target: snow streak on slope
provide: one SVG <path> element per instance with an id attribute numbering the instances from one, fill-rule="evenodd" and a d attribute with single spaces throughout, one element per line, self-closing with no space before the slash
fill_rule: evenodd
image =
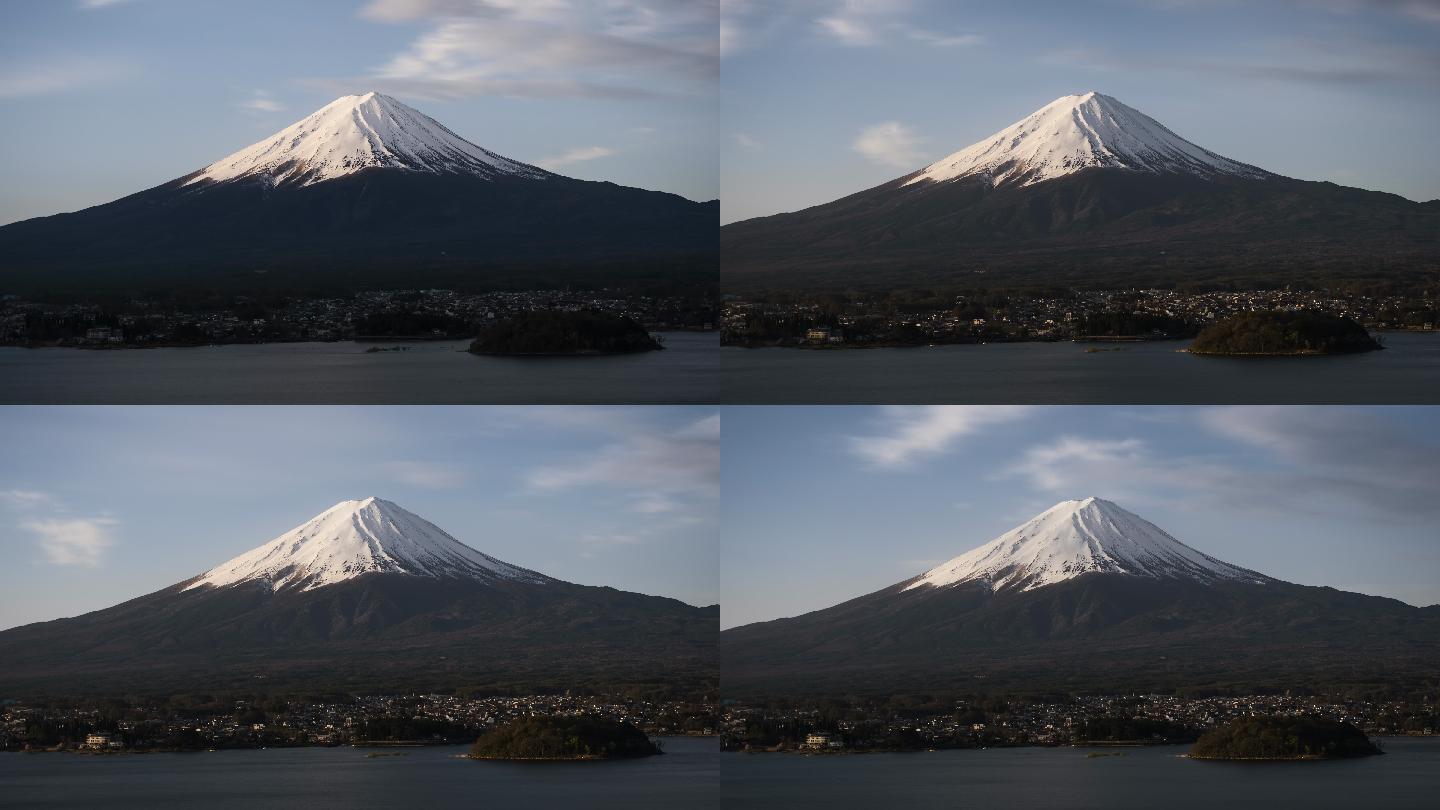
<path id="1" fill-rule="evenodd" d="M 1272 582 L 1271 578 L 1224 562 L 1192 549 L 1151 523 L 1109 501 L 1095 498 L 1062 502 L 987 544 L 933 568 L 909 584 L 904 591 L 925 586 L 944 586 L 973 581 L 987 582 L 993 590 L 1030 590 L 1090 573 L 1115 573 L 1160 578 L 1176 578 L 1207 582 L 1227 580 L 1257 584 Z"/>
<path id="2" fill-rule="evenodd" d="M 1156 173 L 1182 173 L 1208 177 L 1227 175 L 1261 180 L 1275 176 L 1261 169 L 1220 156 L 1183 139 L 1153 119 L 1107 95 L 1091 93 L 1061 97 L 1004 130 L 928 166 L 904 184 L 911 185 L 925 181 L 941 182 L 971 176 L 987 177 L 993 185 L 1029 185 L 1094 167 L 1118 168 Z"/>
<path id="3" fill-rule="evenodd" d="M 389 501 L 375 498 L 344 501 L 270 542 L 217 566 L 190 583 L 184 590 L 205 586 L 226 586 L 249 581 L 265 582 L 274 590 L 293 588 L 309 590 L 371 573 L 394 573 L 433 577 L 457 577 L 484 580 L 500 579 L 542 584 L 555 581 L 548 577 L 498 560 L 466 546 L 436 526 Z"/>
<path id="4" fill-rule="evenodd" d="M 311 115 L 272 136 L 213 163 L 187 181 L 186 186 L 207 180 L 219 182 L 254 176 L 276 184 L 311 185 L 377 166 L 441 174 L 454 173 L 491 177 L 506 175 L 541 180 L 556 176 L 539 168 L 506 158 L 468 142 L 433 119 L 388 96 L 372 92 L 339 98 Z"/>

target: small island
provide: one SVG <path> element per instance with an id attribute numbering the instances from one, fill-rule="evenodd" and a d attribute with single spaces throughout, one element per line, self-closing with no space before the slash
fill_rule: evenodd
<path id="1" fill-rule="evenodd" d="M 490 760 L 596 760 L 645 757 L 662 754 L 662 750 L 642 731 L 630 723 L 589 716 L 549 716 L 518 719 L 489 732 L 479 738 L 472 749 L 470 758 Z"/>
<path id="2" fill-rule="evenodd" d="M 623 354 L 663 349 L 663 345 L 639 323 L 629 317 L 585 310 L 577 311 L 537 310 L 503 320 L 489 326 L 472 342 L 469 351 L 477 354 L 522 356 Z"/>
<path id="3" fill-rule="evenodd" d="M 1189 758 L 1212 760 L 1312 760 L 1363 757 L 1384 753 L 1359 729 L 1351 723 L 1307 716 L 1274 716 L 1238 719 L 1210 731 L 1201 736 L 1190 753 Z"/>
<path id="4" fill-rule="evenodd" d="M 1264 311 L 1240 314 L 1217 322 L 1202 330 L 1188 350 L 1192 354 L 1215 356 L 1295 356 L 1355 353 L 1377 350 L 1384 348 L 1361 324 L 1350 318 L 1312 311 Z"/>

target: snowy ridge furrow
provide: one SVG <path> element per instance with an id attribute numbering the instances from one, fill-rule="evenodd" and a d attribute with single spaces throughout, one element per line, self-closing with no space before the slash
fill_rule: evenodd
<path id="1" fill-rule="evenodd" d="M 1091 498 L 1062 502 L 986 544 L 927 571 L 908 584 L 903 591 L 927 586 L 942 587 L 967 582 L 983 582 L 993 590 L 1030 590 L 1091 573 L 1106 573 L 1212 582 L 1225 580 L 1261 584 L 1273 581 L 1270 577 L 1213 558 L 1188 546 L 1151 523 L 1107 500 Z"/>
<path id="2" fill-rule="evenodd" d="M 433 119 L 391 97 L 372 92 L 361 95 L 344 96 L 274 135 L 210 164 L 186 181 L 186 185 L 254 178 L 277 184 L 310 185 L 368 169 L 384 167 L 440 174 L 467 174 L 488 177 L 510 176 L 543 181 L 557 176 L 549 172 L 496 154 L 467 141 Z"/>
<path id="3" fill-rule="evenodd" d="M 457 577 L 484 580 L 507 580 L 543 584 L 555 581 L 536 572 L 514 566 L 468 547 L 431 523 L 390 502 L 373 497 L 362 500 L 344 501 L 270 542 L 219 565 L 196 578 L 184 590 L 208 586 L 221 587 L 259 581 L 276 591 L 288 588 L 310 590 L 372 573 L 392 573 L 432 577 Z"/>
<path id="4" fill-rule="evenodd" d="M 1062 97 L 1002 131 L 925 167 L 907 181 L 906 187 L 928 182 L 944 182 L 969 177 L 986 177 L 994 186 L 1011 185 L 1025 186 L 1092 168 L 1103 167 L 1155 173 L 1183 173 L 1204 177 L 1231 176 L 1262 180 L 1275 176 L 1261 169 L 1218 155 L 1187 141 L 1148 116 L 1108 96 L 1093 92 Z"/>

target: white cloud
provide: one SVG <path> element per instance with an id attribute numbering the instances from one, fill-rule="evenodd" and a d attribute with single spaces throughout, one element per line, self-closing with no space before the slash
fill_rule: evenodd
<path id="1" fill-rule="evenodd" d="M 659 494 L 698 494 L 710 497 L 718 496 L 720 451 L 718 415 L 709 415 L 669 434 L 639 430 L 604 448 L 590 458 L 561 466 L 548 466 L 532 471 L 528 477 L 529 487 L 539 491 L 554 491 L 593 486 L 617 487 L 631 490 L 637 499 L 652 498 Z"/>
<path id="2" fill-rule="evenodd" d="M 819 30 L 846 46 L 870 46 L 881 42 L 881 30 L 894 24 L 893 19 L 908 12 L 910 8 L 909 0 L 843 0 L 833 5 L 831 11 L 815 20 Z"/>
<path id="3" fill-rule="evenodd" d="M 718 442 L 721 437 L 721 419 L 720 414 L 716 413 L 701 418 L 676 433 L 677 436 L 684 438 Z"/>
<path id="4" fill-rule="evenodd" d="M 630 507 L 631 511 L 642 514 L 661 514 L 674 512 L 680 510 L 683 504 L 678 500 L 662 493 L 653 493 L 640 496 Z"/>
<path id="5" fill-rule="evenodd" d="M 971 33 L 963 34 L 944 34 L 916 28 L 905 28 L 906 34 L 912 39 L 936 47 L 948 48 L 953 47 L 968 47 L 984 43 L 984 38 L 980 35 Z"/>
<path id="6" fill-rule="evenodd" d="M 383 469 L 398 482 L 412 486 L 429 489 L 454 489 L 464 485 L 466 478 L 464 471 L 451 465 L 433 462 L 413 461 L 392 461 L 383 465 Z"/>
<path id="7" fill-rule="evenodd" d="M 538 98 L 589 97 L 636 98 L 691 94 L 718 77 L 717 6 L 692 0 L 609 0 L 603 3 L 575 3 L 547 0 L 377 0 L 361 11 L 365 18 L 381 22 L 428 21 L 432 26 L 406 49 L 375 69 L 363 80 L 370 85 L 427 98 L 452 98 L 485 95 Z M 333 85 L 354 85 L 359 79 L 332 80 Z"/>
<path id="8" fill-rule="evenodd" d="M 559 155 L 545 158 L 536 161 L 536 165 L 551 170 L 572 164 L 596 159 L 614 155 L 615 151 L 609 148 L 601 146 L 590 146 L 571 149 Z"/>
<path id="9" fill-rule="evenodd" d="M 1239 442 L 1253 448 L 1257 457 L 1243 460 L 1228 449 L 1224 460 L 1208 454 L 1177 455 L 1135 438 L 1065 436 L 1030 447 L 998 477 L 1021 477 L 1037 490 L 1067 498 L 1101 496 L 1124 503 L 1155 504 L 1181 509 L 1246 510 L 1307 517 L 1364 514 L 1377 524 L 1431 522 L 1440 517 L 1440 504 L 1435 483 L 1440 480 L 1440 447 L 1397 429 L 1392 419 L 1368 411 L 1333 407 L 1304 408 L 1267 406 L 1218 408 L 1189 415 L 1185 422 L 1213 435 L 1215 439 Z"/>
<path id="10" fill-rule="evenodd" d="M 6 491 L 0 491 L 0 501 L 11 506 L 23 508 L 55 505 L 55 499 L 47 493 L 36 491 L 13 489 Z"/>
<path id="11" fill-rule="evenodd" d="M 117 522 L 107 518 L 93 519 L 57 519 L 33 521 L 22 524 L 22 528 L 39 535 L 39 544 L 48 562 L 58 565 L 98 566 L 106 548 L 114 543 L 109 530 Z"/>
<path id="12" fill-rule="evenodd" d="M 401 22 L 433 17 L 474 15 L 546 20 L 562 17 L 571 5 L 565 0 L 374 0 L 361 10 L 361 17 L 386 22 Z"/>
<path id="13" fill-rule="evenodd" d="M 79 0 L 78 6 L 82 9 L 87 10 L 97 9 L 128 2 L 131 0 Z"/>
<path id="14" fill-rule="evenodd" d="M 758 149 L 762 145 L 755 139 L 746 133 L 738 132 L 733 134 L 733 139 L 738 146 L 747 149 Z"/>
<path id="15" fill-rule="evenodd" d="M 720 50 L 722 57 L 730 55 L 739 49 L 742 40 L 740 24 L 735 20 L 727 17 L 722 17 L 719 30 L 720 42 Z"/>
<path id="16" fill-rule="evenodd" d="M 269 94 L 262 90 L 256 90 L 250 98 L 236 104 L 242 109 L 258 112 L 276 112 L 283 111 L 285 107 L 273 99 Z"/>
<path id="17" fill-rule="evenodd" d="M 1051 492 L 1067 493 L 1067 497 L 1086 497 L 1073 490 L 1089 481 L 1098 482 L 1107 478 L 1101 471 L 1112 472 L 1115 465 L 1125 465 L 1133 469 L 1140 463 L 1145 447 L 1143 442 L 1134 438 L 1117 440 L 1093 439 L 1064 435 L 1050 444 L 1034 446 L 1025 451 L 1020 461 L 1010 467 L 1007 473 L 1027 476 L 1034 487 Z"/>
<path id="18" fill-rule="evenodd" d="M 903 43 L 906 39 L 935 47 L 966 47 L 982 43 L 985 39 L 977 33 L 948 33 L 921 28 L 907 22 L 918 5 L 942 6 L 952 0 L 813 0 L 807 2 L 769 3 L 746 0 L 721 0 L 720 33 L 720 50 L 722 57 L 727 57 L 766 39 L 768 34 L 784 33 L 792 28 L 796 20 L 825 39 L 849 47 L 871 47 Z"/>
<path id="19" fill-rule="evenodd" d="M 818 19 L 817 24 L 821 30 L 837 40 L 842 44 L 850 46 L 867 46 L 875 44 L 878 39 L 876 32 L 868 22 L 851 17 L 837 15 Z"/>
<path id="20" fill-rule="evenodd" d="M 984 428 L 1017 420 L 1029 415 L 1031 408 L 1024 406 L 892 406 L 884 409 L 883 432 L 879 435 L 851 437 L 850 450 L 871 465 L 880 468 L 903 468 L 924 457 L 939 455 L 949 451 L 960 438 L 974 434 Z"/>
<path id="21" fill-rule="evenodd" d="M 852 144 L 853 149 L 875 163 L 900 168 L 916 168 L 924 156 L 919 147 L 923 141 L 911 129 L 900 123 L 891 121 L 878 124 L 864 129 Z"/>
<path id="22" fill-rule="evenodd" d="M 0 75 L 0 98 L 16 98 L 40 96 L 106 86 L 127 80 L 136 74 L 136 70 L 130 64 L 81 59 L 72 61 L 22 67 Z"/>

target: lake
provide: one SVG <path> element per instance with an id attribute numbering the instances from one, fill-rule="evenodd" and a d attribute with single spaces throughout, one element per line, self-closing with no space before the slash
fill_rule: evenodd
<path id="1" fill-rule="evenodd" d="M 309 748 L 95 756 L 60 754 L 0 753 L 0 805 L 28 808 L 103 807 L 107 808 L 202 807 L 211 810 L 264 807 L 300 807 L 309 810 L 413 807 L 574 808 L 718 808 L 719 744 L 716 738 L 663 737 L 665 756 L 623 761 L 526 763 L 480 762 L 457 758 L 468 746 L 393 749 Z M 402 752 L 405 756 L 366 757 L 372 752 Z"/>
<path id="2" fill-rule="evenodd" d="M 718 403 L 718 333 L 664 332 L 666 350 L 626 355 L 578 357 L 488 357 L 464 352 L 470 341 L 289 343 L 122 350 L 0 347 L 0 403 L 19 404 L 558 404 L 623 403 L 629 404 Z M 368 347 L 407 346 L 409 351 L 366 353 Z"/>
<path id="3" fill-rule="evenodd" d="M 1307 762 L 1233 763 L 1191 761 L 1182 757 L 1188 745 L 1122 749 L 1028 748 L 821 756 L 722 753 L 722 794 L 726 807 L 845 810 L 849 808 L 909 807 L 914 808 L 1045 808 L 1127 810 L 1301 807 L 1310 810 L 1368 807 L 1434 808 L 1440 779 L 1440 738 L 1382 738 L 1387 755 L 1357 760 Z M 1091 759 L 1085 755 L 1092 751 L 1124 754 Z"/>
<path id="4" fill-rule="evenodd" d="M 722 348 L 720 369 L 725 403 L 988 404 L 1440 404 L 1440 333 L 1387 333 L 1383 337 L 1387 350 L 1354 355 L 1281 358 L 1220 358 L 1192 356 L 1178 351 L 1189 341 L 1093 344 L 1056 342 L 842 350 L 758 349 Z M 1087 354 L 1087 346 L 1106 350 Z"/>

